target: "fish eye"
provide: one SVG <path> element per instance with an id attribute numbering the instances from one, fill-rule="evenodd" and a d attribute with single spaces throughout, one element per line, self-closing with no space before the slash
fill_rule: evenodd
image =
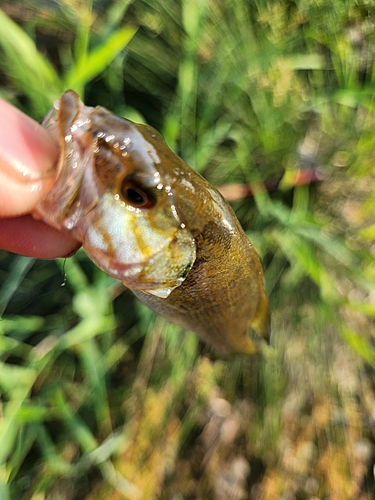
<path id="1" fill-rule="evenodd" d="M 133 181 L 125 180 L 122 184 L 120 191 L 120 195 L 123 201 L 129 205 L 133 206 L 135 208 L 152 208 L 155 204 L 155 197 L 151 190 L 146 188 L 146 189 L 142 187 Z"/>

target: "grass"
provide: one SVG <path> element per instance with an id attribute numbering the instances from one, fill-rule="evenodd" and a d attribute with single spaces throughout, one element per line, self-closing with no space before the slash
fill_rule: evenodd
<path id="1" fill-rule="evenodd" d="M 216 185 L 252 184 L 274 177 L 283 177 L 275 193 L 256 190 L 254 197 L 235 196 L 233 206 L 243 226 L 262 257 L 273 320 L 272 346 L 253 358 L 221 358 L 189 334 L 153 315 L 118 282 L 99 271 L 81 251 L 67 261 L 41 262 L 0 252 L 0 500 L 147 499 L 238 499 L 267 500 L 272 498 L 366 500 L 374 499 L 374 325 L 373 185 L 374 167 L 374 40 L 371 4 L 336 0 L 330 3 L 308 1 L 282 2 L 138 0 L 109 2 L 102 6 L 65 0 L 55 4 L 26 2 L 17 8 L 7 2 L 0 2 L 0 95 L 39 120 L 65 88 L 74 88 L 89 105 L 102 104 L 117 114 L 158 127 L 174 150 Z M 317 185 L 292 186 L 296 168 L 318 168 L 324 180 Z"/>

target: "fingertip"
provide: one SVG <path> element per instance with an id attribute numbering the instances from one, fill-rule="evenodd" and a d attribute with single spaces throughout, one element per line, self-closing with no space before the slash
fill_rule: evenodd
<path id="1" fill-rule="evenodd" d="M 13 217 L 30 212 L 41 199 L 46 195 L 53 185 L 56 173 L 54 168 L 57 162 L 59 151 L 58 146 L 46 129 L 16 108 L 0 99 L 0 114 L 3 125 L 0 138 L 0 217 Z"/>

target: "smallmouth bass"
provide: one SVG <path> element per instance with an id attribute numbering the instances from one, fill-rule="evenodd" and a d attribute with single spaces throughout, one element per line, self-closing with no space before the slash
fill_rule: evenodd
<path id="1" fill-rule="evenodd" d="M 168 148 L 160 134 L 149 126 L 136 124 L 116 116 L 100 106 L 95 108 L 84 106 L 75 91 L 66 91 L 42 123 L 60 145 L 61 151 L 56 181 L 51 191 L 37 206 L 33 215 L 60 230 L 68 232 L 81 243 L 86 252 L 96 265 L 125 284 L 143 303 L 168 320 L 196 333 L 204 340 L 223 352 L 236 351 L 250 354 L 257 350 L 247 334 L 250 326 L 268 340 L 270 326 L 268 303 L 264 290 L 262 267 L 258 256 L 242 229 L 232 209 L 219 192 Z"/>

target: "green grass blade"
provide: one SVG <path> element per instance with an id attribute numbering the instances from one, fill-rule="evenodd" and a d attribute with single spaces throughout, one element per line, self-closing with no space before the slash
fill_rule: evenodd
<path id="1" fill-rule="evenodd" d="M 106 10 L 105 18 L 101 32 L 102 36 L 108 37 L 113 31 L 121 22 L 129 5 L 132 3 L 132 0 L 116 0 L 109 4 Z"/>
<path id="2" fill-rule="evenodd" d="M 39 429 L 44 427 L 41 425 L 32 425 L 28 426 L 21 426 L 18 435 L 14 448 L 13 453 L 7 465 L 7 476 L 11 481 L 15 475 L 16 475 L 22 464 L 26 456 L 36 439 L 39 433 Z M 1 495 L 0 493 L 0 498 L 4 498 Z"/>
<path id="3" fill-rule="evenodd" d="M 84 66 L 86 63 L 89 50 L 90 36 L 90 28 L 92 24 L 93 20 L 92 9 L 92 0 L 86 0 L 85 2 L 76 2 L 77 14 L 77 30 L 75 42 L 74 47 L 74 55 L 77 66 Z M 81 92 L 84 90 L 82 89 L 75 89 Z"/>
<path id="4" fill-rule="evenodd" d="M 317 285 L 320 289 L 322 295 L 327 302 L 331 301 L 335 302 L 339 299 L 339 295 L 333 284 L 328 272 L 322 264 L 313 247 L 309 242 L 288 231 L 283 231 L 283 233 L 275 232 L 274 236 L 278 243 L 280 248 L 292 265 L 300 265 L 304 271 Z"/>
<path id="5" fill-rule="evenodd" d="M 373 367 L 375 367 L 375 351 L 369 340 L 356 332 L 345 326 L 341 326 L 341 333 L 344 339 L 353 349 L 356 352 L 364 359 Z"/>
<path id="6" fill-rule="evenodd" d="M 75 415 L 66 398 L 61 388 L 57 388 L 54 395 L 55 409 L 64 424 L 74 437 L 84 453 L 87 454 L 95 450 L 98 444 L 97 441 L 88 427 L 81 419 L 78 415 Z"/>
<path id="7" fill-rule="evenodd" d="M 65 88 L 71 88 L 82 94 L 82 91 L 85 84 L 100 74 L 129 43 L 137 31 L 137 28 L 129 26 L 125 26 L 114 33 L 101 45 L 91 51 L 86 58 L 78 62 L 66 76 L 65 81 Z"/>
<path id="8" fill-rule="evenodd" d="M 95 395 L 93 399 L 98 427 L 101 429 L 105 428 L 108 433 L 111 426 L 110 416 L 108 404 L 108 396 L 106 388 L 106 379 L 102 364 L 99 350 L 93 338 L 88 340 L 78 346 L 79 353 L 82 363 L 82 367 L 85 372 L 85 377 L 89 385 L 91 390 Z"/>
<path id="9" fill-rule="evenodd" d="M 36 374 L 35 370 L 12 365 L 7 365 L 0 362 L 0 387 L 1 393 L 9 393 L 10 401 L 5 404 L 3 408 L 3 414 L 0 420 L 0 465 L 4 464 L 7 459 L 9 454 L 13 453 L 15 441 L 19 431 L 19 424 L 18 417 L 25 400 L 28 396 L 31 388 L 34 383 L 36 378 Z"/>
<path id="10" fill-rule="evenodd" d="M 38 431 L 37 440 L 42 452 L 44 460 L 45 460 L 49 470 L 49 474 L 56 474 L 68 475 L 71 469 L 71 465 L 63 459 L 56 449 L 53 442 L 50 437 L 47 430 L 43 425 L 38 426 Z"/>
<path id="11" fill-rule="evenodd" d="M 33 40 L 14 22 L 0 9 L 0 44 L 5 54 L 5 59 L 6 71 L 20 90 L 26 93 L 29 98 L 34 111 L 39 117 L 43 116 L 50 107 L 52 102 L 61 94 L 63 87 L 60 79 L 50 62 L 43 55 L 39 53 Z"/>
<path id="12" fill-rule="evenodd" d="M 2 286 L 0 290 L 0 318 L 1 318 L 9 302 L 18 288 L 20 284 L 36 260 L 28 257 L 19 256 L 15 257 L 10 269 L 8 276 L 5 282 Z"/>

